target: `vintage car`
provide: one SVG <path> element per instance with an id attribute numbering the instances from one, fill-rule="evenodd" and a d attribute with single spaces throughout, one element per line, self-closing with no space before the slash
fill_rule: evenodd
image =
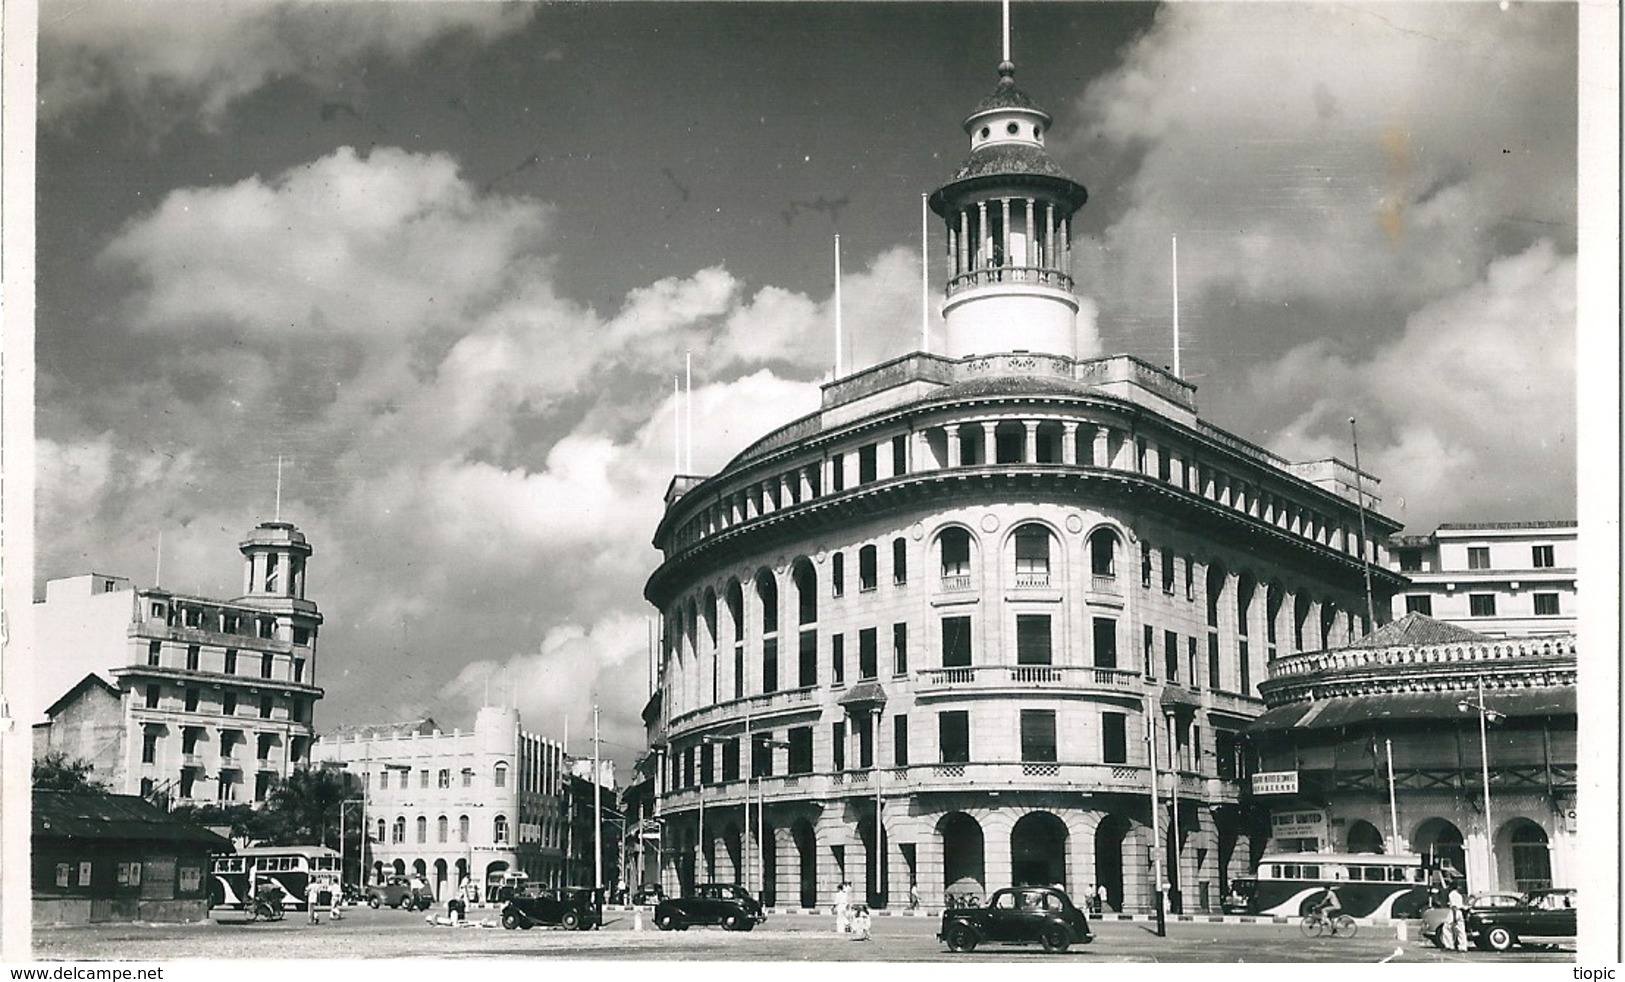
<path id="1" fill-rule="evenodd" d="M 749 931 L 767 919 L 760 903 L 741 887 L 730 883 L 699 884 L 689 893 L 680 897 L 663 899 L 655 906 L 654 923 L 662 930 L 684 930 L 693 925 L 719 925 L 728 930 Z"/>
<path id="2" fill-rule="evenodd" d="M 385 906 L 410 910 L 428 910 L 434 903 L 434 898 L 426 886 L 414 887 L 412 879 L 402 876 L 391 876 L 382 884 L 374 884 L 366 887 L 366 902 L 374 909 Z"/>
<path id="3" fill-rule="evenodd" d="M 1480 906 L 1476 904 L 1466 911 L 1466 925 L 1468 935 L 1480 949 L 1503 951 L 1528 939 L 1570 938 L 1577 934 L 1576 890 L 1571 889 L 1543 889 L 1530 891 L 1511 905 Z"/>
<path id="4" fill-rule="evenodd" d="M 503 928 L 528 930 L 537 926 L 556 926 L 571 930 L 588 930 L 601 926 L 603 918 L 599 892 L 591 888 L 537 889 L 511 893 L 501 911 L 500 920 Z"/>
<path id="5" fill-rule="evenodd" d="M 1066 893 L 1056 887 L 1032 887 L 1003 888 L 995 892 L 985 906 L 944 909 L 938 937 L 954 952 L 970 952 L 983 943 L 1014 944 L 1039 943 L 1049 952 L 1063 952 L 1072 944 L 1083 944 L 1093 940 L 1086 914 L 1074 905 Z"/>

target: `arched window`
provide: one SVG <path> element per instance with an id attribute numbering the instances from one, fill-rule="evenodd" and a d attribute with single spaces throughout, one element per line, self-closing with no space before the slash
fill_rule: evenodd
<path id="1" fill-rule="evenodd" d="M 424 816 L 418 816 L 416 820 L 416 841 L 419 843 L 427 843 L 427 818 Z"/>
<path id="2" fill-rule="evenodd" d="M 500 762 L 495 765 L 493 778 L 495 787 L 501 788 L 506 786 L 508 766 L 504 763 Z"/>
<path id="3" fill-rule="evenodd" d="M 404 843 L 406 839 L 406 820 L 404 816 L 398 816 L 393 825 L 391 840 L 394 843 Z"/>
<path id="4" fill-rule="evenodd" d="M 1526 891 L 1551 888 L 1552 884 L 1549 839 L 1543 829 L 1532 821 L 1520 820 L 1510 837 L 1513 877 L 1517 891 Z"/>
<path id="5" fill-rule="evenodd" d="M 776 582 L 771 572 L 764 569 L 757 575 L 756 586 L 761 608 L 761 616 L 762 630 L 764 634 L 775 634 L 778 629 L 778 595 Z"/>
<path id="6" fill-rule="evenodd" d="M 442 815 L 437 818 L 437 842 L 444 843 L 448 842 L 449 828 L 449 821 L 447 816 Z"/>
<path id="7" fill-rule="evenodd" d="M 1356 820 L 1350 824 L 1347 834 L 1347 851 L 1351 853 L 1370 853 L 1379 854 L 1385 851 L 1381 832 L 1372 823 L 1362 820 Z"/>
<path id="8" fill-rule="evenodd" d="M 1040 525 L 1030 524 L 1018 528 L 1014 536 L 1014 547 L 1016 580 L 1017 586 L 1047 586 L 1049 582 L 1051 536 L 1047 529 Z"/>
<path id="9" fill-rule="evenodd" d="M 493 821 L 493 842 L 499 844 L 504 844 L 508 842 L 508 821 L 506 816 L 498 814 Z"/>
<path id="10" fill-rule="evenodd" d="M 814 623 L 818 620 L 818 615 L 816 575 L 811 563 L 805 559 L 798 559 L 793 567 L 792 580 L 797 596 L 798 623 L 804 625 Z"/>
<path id="11" fill-rule="evenodd" d="M 970 576 L 970 533 L 963 528 L 951 528 L 944 531 L 939 538 L 939 545 L 941 560 L 941 575 L 945 578 Z"/>
<path id="12" fill-rule="evenodd" d="M 470 824 L 470 820 L 467 815 L 459 816 L 459 823 L 458 840 L 461 844 L 469 842 Z"/>
<path id="13" fill-rule="evenodd" d="M 1114 533 L 1107 529 L 1098 529 L 1090 535 L 1089 545 L 1091 572 L 1094 577 L 1115 577 L 1115 558 L 1117 539 Z"/>

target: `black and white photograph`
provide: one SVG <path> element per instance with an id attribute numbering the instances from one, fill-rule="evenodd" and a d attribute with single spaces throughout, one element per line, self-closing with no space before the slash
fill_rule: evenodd
<path id="1" fill-rule="evenodd" d="M 427 960 L 629 962 L 742 977 L 842 963 L 938 963 L 1047 973 L 1170 963 L 1361 963 L 1578 972 L 1620 962 L 1618 5 L 1569 2 L 1012 2 L 574 2 L 43 0 L 6 9 L 0 660 L 0 958 L 10 965 L 122 965 L 137 979 L 310 971 L 322 979 Z"/>

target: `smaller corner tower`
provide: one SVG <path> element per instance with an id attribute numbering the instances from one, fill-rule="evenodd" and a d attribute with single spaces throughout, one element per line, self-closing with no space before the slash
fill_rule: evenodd
<path id="1" fill-rule="evenodd" d="M 1015 65 L 1007 60 L 1000 64 L 998 85 L 962 123 L 970 141 L 970 154 L 952 178 L 930 196 L 929 205 L 946 224 L 949 271 L 945 292 L 946 354 L 953 358 L 1007 351 L 1030 351 L 1076 357 L 1076 316 L 1078 308 L 1070 277 L 1072 216 L 1087 201 L 1087 190 L 1058 168 L 1044 147 L 1051 118 L 1014 84 Z"/>
<path id="2" fill-rule="evenodd" d="M 238 546 L 246 559 L 243 600 L 263 602 L 267 600 L 305 600 L 305 565 L 313 551 L 303 534 L 291 523 L 278 521 L 260 523 Z"/>

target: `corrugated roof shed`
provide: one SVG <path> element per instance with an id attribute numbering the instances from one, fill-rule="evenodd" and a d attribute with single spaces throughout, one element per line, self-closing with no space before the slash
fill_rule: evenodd
<path id="1" fill-rule="evenodd" d="M 221 851 L 232 851 L 231 841 L 201 826 L 177 818 L 138 796 L 87 792 L 56 791 L 35 789 L 32 794 L 33 838 L 60 839 L 186 842 Z"/>

